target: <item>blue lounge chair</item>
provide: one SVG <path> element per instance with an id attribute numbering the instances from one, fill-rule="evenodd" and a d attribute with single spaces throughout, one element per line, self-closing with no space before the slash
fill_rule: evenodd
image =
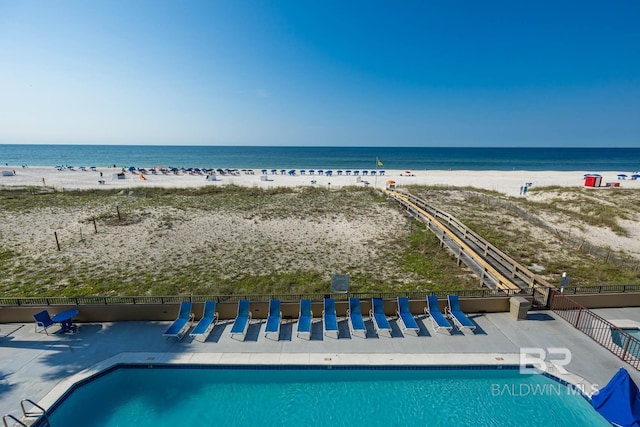
<path id="1" fill-rule="evenodd" d="M 475 330 L 476 326 L 461 310 L 460 307 L 459 300 L 457 295 L 448 295 L 448 306 L 446 311 L 448 315 L 448 317 L 452 319 L 458 330 L 463 331 L 463 329 L 467 329 L 472 332 Z"/>
<path id="2" fill-rule="evenodd" d="M 311 300 L 307 299 L 300 300 L 300 306 L 299 317 L 297 327 L 297 336 L 300 336 L 300 334 L 307 334 L 310 340 L 313 317 L 313 313 L 311 309 Z"/>
<path id="3" fill-rule="evenodd" d="M 244 340 L 247 331 L 252 317 L 252 314 L 250 310 L 250 300 L 240 300 L 238 303 L 238 312 L 230 333 L 232 338 L 236 335 L 241 335 L 243 340 Z"/>
<path id="4" fill-rule="evenodd" d="M 47 310 L 42 311 L 37 313 L 33 315 L 35 322 L 35 332 L 39 332 L 38 327 L 45 331 L 46 335 L 48 335 L 47 328 L 55 324 L 55 323 L 51 318 Z"/>
<path id="5" fill-rule="evenodd" d="M 281 325 L 282 313 L 280 309 L 280 301 L 271 299 L 269 303 L 269 311 L 268 316 L 266 321 L 265 332 L 265 337 L 268 337 L 268 334 L 276 334 L 277 341 L 279 340 L 280 326 Z"/>
<path id="6" fill-rule="evenodd" d="M 212 329 L 214 328 L 219 318 L 219 314 L 215 311 L 216 307 L 216 301 L 206 301 L 204 304 L 203 316 L 202 317 L 190 333 L 190 337 L 195 338 L 198 336 L 202 336 L 202 342 L 206 341 L 207 338 Z"/>
<path id="7" fill-rule="evenodd" d="M 338 324 L 335 307 L 335 302 L 333 298 L 325 298 L 324 300 L 323 321 L 324 335 L 327 335 L 329 333 L 335 333 L 335 337 L 338 338 L 339 336 Z"/>
<path id="8" fill-rule="evenodd" d="M 366 326 L 363 318 L 361 313 L 360 302 L 359 298 L 349 298 L 348 320 L 352 334 L 356 336 L 356 333 L 362 333 L 364 338 L 366 338 Z"/>
<path id="9" fill-rule="evenodd" d="M 438 333 L 442 329 L 449 332 L 453 329 L 451 325 L 441 311 L 440 312 L 437 296 L 427 296 L 427 305 L 425 308 L 425 313 L 431 318 L 434 328 Z"/>
<path id="10" fill-rule="evenodd" d="M 178 317 L 176 319 L 162 335 L 166 337 L 175 337 L 181 340 L 190 327 L 193 321 L 194 316 L 191 312 L 192 302 L 182 302 L 180 306 Z"/>
<path id="11" fill-rule="evenodd" d="M 397 315 L 404 334 L 407 331 L 414 331 L 418 336 L 420 329 L 413 315 L 410 310 L 409 305 L 409 301 L 407 297 L 398 297 L 397 301 L 398 305 Z"/>
<path id="12" fill-rule="evenodd" d="M 372 308 L 370 311 L 369 315 L 373 322 L 374 328 L 379 335 L 381 331 L 387 332 L 390 338 L 392 333 L 391 327 L 386 316 L 384 312 L 384 307 L 382 298 L 372 298 Z"/>

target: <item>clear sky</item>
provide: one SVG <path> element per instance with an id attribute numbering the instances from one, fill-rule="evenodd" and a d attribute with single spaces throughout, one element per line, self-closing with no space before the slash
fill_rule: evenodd
<path id="1" fill-rule="evenodd" d="M 254 0 L 168 1 L 158 0 L 60 1 L 0 0 L 0 143 L 152 144 L 197 145 L 495 146 L 640 146 L 640 1 L 439 1 L 345 1 L 266 1 Z"/>

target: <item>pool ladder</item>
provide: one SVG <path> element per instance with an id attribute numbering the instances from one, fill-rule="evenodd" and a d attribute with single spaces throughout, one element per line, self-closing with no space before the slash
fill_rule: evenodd
<path id="1" fill-rule="evenodd" d="M 21 421 L 11 414 L 7 414 L 3 416 L 4 427 L 9 427 L 17 425 L 27 427 L 37 420 L 42 416 L 44 416 L 44 424 L 41 425 L 44 427 L 50 427 L 48 416 L 46 410 L 36 403 L 29 399 L 23 399 L 20 403 L 23 415 L 23 419 Z M 25 407 L 25 402 L 31 404 L 35 408 L 39 410 L 34 412 L 32 407 L 32 411 L 27 411 Z M 10 426 L 7 422 L 8 419 L 14 423 Z M 33 420 L 30 423 L 29 419 Z M 30 424 L 25 424 L 26 421 Z"/>

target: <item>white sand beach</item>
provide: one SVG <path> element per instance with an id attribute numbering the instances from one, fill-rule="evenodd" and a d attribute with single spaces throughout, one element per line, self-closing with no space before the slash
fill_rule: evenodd
<path id="1" fill-rule="evenodd" d="M 207 180 L 206 175 L 183 173 L 155 174 L 147 173 L 142 180 L 140 173 L 124 172 L 124 179 L 118 179 L 117 174 L 123 171 L 118 168 L 98 168 L 94 170 L 58 170 L 52 167 L 24 167 L 11 165 L 0 168 L 0 186 L 22 186 L 51 187 L 61 190 L 146 187 L 187 188 L 192 187 L 233 185 L 266 188 L 282 186 L 318 186 L 328 188 L 341 188 L 347 186 L 362 186 L 367 185 L 378 188 L 384 188 L 388 180 L 394 180 L 398 187 L 409 185 L 435 185 L 459 187 L 473 187 L 496 191 L 511 196 L 519 196 L 523 186 L 528 184 L 532 187 L 557 186 L 568 187 L 581 187 L 584 183 L 584 174 L 594 171 L 481 171 L 459 170 L 417 170 L 413 171 L 393 170 L 386 170 L 383 175 L 374 175 L 358 176 L 342 174 L 338 176 L 334 170 L 333 176 L 301 174 L 297 170 L 295 175 L 269 173 L 263 176 L 258 169 L 252 174 L 240 172 L 235 175 L 216 175 L 216 181 Z M 622 188 L 640 189 L 640 180 L 618 179 L 619 171 L 599 172 L 602 176 L 602 185 L 609 183 L 617 184 Z M 4 171 L 15 172 L 15 176 L 3 176 Z M 629 178 L 633 172 L 627 172 Z"/>

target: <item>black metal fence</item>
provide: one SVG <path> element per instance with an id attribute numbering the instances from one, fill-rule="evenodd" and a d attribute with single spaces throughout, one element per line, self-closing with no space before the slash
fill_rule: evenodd
<path id="1" fill-rule="evenodd" d="M 511 291 L 484 289 L 429 291 L 403 292 L 360 292 L 338 293 L 263 294 L 241 295 L 202 295 L 180 296 L 108 296 L 46 297 L 0 298 L 0 306 L 43 306 L 66 305 L 101 305 L 124 304 L 175 304 L 183 301 L 200 302 L 211 300 L 219 302 L 236 302 L 243 299 L 254 301 L 268 301 L 272 299 L 278 299 L 282 301 L 298 301 L 302 299 L 310 299 L 316 301 L 322 301 L 324 297 L 329 296 L 337 300 L 346 300 L 350 297 L 357 297 L 363 299 L 379 298 L 392 299 L 399 297 L 407 297 L 411 299 L 425 299 L 429 295 L 435 295 L 439 297 L 445 297 L 449 295 L 456 295 L 467 298 L 498 297 L 532 295 L 534 288 L 521 291 Z"/>
<path id="2" fill-rule="evenodd" d="M 564 294 L 554 292 L 551 302 L 551 310 L 557 314 L 585 334 L 636 369 L 640 371 L 640 340 L 633 336 L 623 329 L 619 328 L 573 300 Z"/>

